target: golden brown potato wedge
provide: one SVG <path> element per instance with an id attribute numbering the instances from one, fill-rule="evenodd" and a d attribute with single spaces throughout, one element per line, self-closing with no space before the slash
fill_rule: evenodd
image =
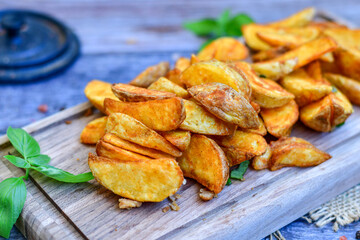
<path id="1" fill-rule="evenodd" d="M 267 145 L 266 150 L 262 155 L 255 156 L 252 160 L 252 165 L 255 170 L 259 170 L 266 169 L 269 167 L 269 162 L 271 157 L 272 151 L 269 145 Z"/>
<path id="2" fill-rule="evenodd" d="M 225 122 L 217 118 L 195 102 L 187 100 L 184 100 L 184 104 L 186 111 L 186 117 L 182 124 L 180 125 L 180 129 L 187 130 L 196 133 L 212 135 L 230 135 L 235 131 L 236 127 L 235 125 Z"/>
<path id="3" fill-rule="evenodd" d="M 252 23 L 254 24 L 247 24 L 242 26 L 242 28 L 243 36 L 247 45 L 248 46 L 252 49 L 258 51 L 268 50 L 272 48 L 272 46 L 260 39 L 257 34 L 259 32 L 264 32 L 265 30 L 269 28 L 266 26 L 256 24 Z"/>
<path id="4" fill-rule="evenodd" d="M 102 112 L 104 112 L 104 106 L 103 108 L 104 99 L 106 98 L 117 99 L 117 98 L 112 91 L 111 88 L 112 85 L 109 83 L 97 80 L 91 80 L 86 86 L 84 91 L 86 96 L 88 99 L 96 108 Z"/>
<path id="5" fill-rule="evenodd" d="M 333 52 L 329 52 L 323 55 L 319 58 L 321 61 L 328 62 L 334 62 L 335 58 L 334 60 L 334 56 Z"/>
<path id="6" fill-rule="evenodd" d="M 268 132 L 272 135 L 276 137 L 282 137 L 289 136 L 291 132 L 293 126 L 297 121 L 299 117 L 299 113 L 298 106 L 294 100 L 291 100 L 290 102 L 282 106 L 277 108 L 263 109 L 261 111 L 261 115 L 264 121 L 265 126 Z"/>
<path id="7" fill-rule="evenodd" d="M 332 73 L 339 74 L 343 75 L 341 71 L 340 66 L 339 67 L 336 63 L 336 61 L 332 62 L 325 62 L 321 60 L 320 63 L 322 72 L 327 73 Z"/>
<path id="8" fill-rule="evenodd" d="M 146 88 L 149 86 L 159 78 L 165 76 L 169 70 L 169 63 L 167 62 L 160 62 L 159 64 L 152 66 L 151 66 L 147 68 L 135 78 L 128 83 L 132 85 L 134 86 Z"/>
<path id="9" fill-rule="evenodd" d="M 250 101 L 251 106 L 252 106 L 257 114 L 259 114 L 261 109 L 260 105 L 252 101 Z"/>
<path id="10" fill-rule="evenodd" d="M 165 77 L 172 82 L 178 85 L 183 88 L 185 87 L 185 85 L 181 80 L 180 75 L 181 77 L 181 70 L 180 70 L 176 68 L 175 68 L 171 70 L 166 74 L 166 76 Z"/>
<path id="11" fill-rule="evenodd" d="M 232 88 L 227 85 L 220 83 L 209 83 L 191 87 L 188 90 L 192 97 L 210 112 L 219 118 L 223 120 L 237 125 L 243 128 L 258 128 L 260 125 L 258 115 L 250 103 L 241 94 L 237 92 Z"/>
<path id="12" fill-rule="evenodd" d="M 330 95 L 332 102 L 332 111 L 333 109 L 332 118 L 332 123 L 333 127 L 335 127 L 340 124 L 344 123 L 349 116 L 353 113 L 353 108 L 351 104 L 347 98 L 343 93 L 338 90 L 337 90 L 333 93 L 335 94 Z"/>
<path id="13" fill-rule="evenodd" d="M 317 82 L 323 83 L 323 84 L 331 86 L 330 82 L 323 77 L 323 75 L 320 61 L 313 61 L 305 67 L 306 72 L 310 78 L 314 79 Z"/>
<path id="14" fill-rule="evenodd" d="M 269 60 L 277 57 L 283 54 L 289 50 L 287 47 L 278 47 L 274 48 L 271 48 L 267 50 L 263 50 L 251 55 L 253 63 L 254 62 L 260 62 Z"/>
<path id="15" fill-rule="evenodd" d="M 253 133 L 245 132 L 238 129 L 233 136 L 220 137 L 216 139 L 217 143 L 221 146 L 225 153 L 229 162 L 230 166 L 233 166 L 239 164 L 244 161 L 251 159 L 255 156 L 263 154 L 266 150 L 267 143 L 265 139 L 261 136 L 257 134 Z"/>
<path id="16" fill-rule="evenodd" d="M 157 100 L 171 98 L 176 97 L 176 94 L 167 92 L 152 90 L 147 89 L 134 86 L 126 84 L 119 83 L 117 84 L 113 84 L 112 86 L 112 90 L 118 99 L 125 102 L 140 102 L 152 100 Z"/>
<path id="17" fill-rule="evenodd" d="M 261 117 L 259 115 L 260 125 L 258 128 L 254 129 L 238 129 L 240 130 L 251 133 L 254 133 L 259 135 L 264 136 L 267 134 L 267 131 L 264 123 Z"/>
<path id="18" fill-rule="evenodd" d="M 226 64 L 216 60 L 210 60 L 212 61 L 200 62 L 196 63 L 192 65 L 188 68 L 182 73 L 181 78 L 187 87 L 190 87 L 207 83 L 216 82 L 225 84 L 231 87 L 237 91 L 244 94 L 244 96 L 248 99 L 251 93 L 249 84 L 247 80 L 237 71 L 230 67 Z"/>
<path id="19" fill-rule="evenodd" d="M 360 105 L 360 82 L 357 81 L 338 74 L 326 73 L 325 72 L 324 76 L 327 80 L 333 84 L 342 92 L 346 95 L 351 102 L 357 105 Z"/>
<path id="20" fill-rule="evenodd" d="M 104 136 L 106 132 L 107 116 L 103 116 L 105 117 L 98 118 L 88 123 L 82 131 L 81 135 L 80 136 L 80 142 L 86 144 L 95 144 Z"/>
<path id="21" fill-rule="evenodd" d="M 254 71 L 260 76 L 274 80 L 278 80 L 282 77 L 292 72 L 296 66 L 298 61 L 298 57 L 294 57 L 294 58 L 286 60 L 276 61 L 271 60 L 262 62 L 258 62 L 251 65 Z"/>
<path id="22" fill-rule="evenodd" d="M 230 37 L 222 37 L 213 41 L 205 47 L 199 52 L 197 56 L 200 61 L 206 61 L 214 59 L 225 62 L 230 61 L 234 61 L 246 59 L 248 55 L 248 50 L 241 42 L 234 38 Z"/>
<path id="23" fill-rule="evenodd" d="M 286 76 L 281 80 L 280 79 L 280 84 L 289 92 L 295 95 L 295 101 L 300 107 L 305 106 L 309 104 L 322 98 L 332 92 L 332 87 L 328 83 L 324 83 L 322 79 L 319 80 L 311 78 L 304 69 L 299 69 Z"/>
<path id="24" fill-rule="evenodd" d="M 149 86 L 148 89 L 152 90 L 156 90 L 161 91 L 173 93 L 182 98 L 189 98 L 190 96 L 188 92 L 185 89 L 171 81 L 164 77 L 162 77 L 160 78 Z"/>
<path id="25" fill-rule="evenodd" d="M 275 144 L 271 141 L 270 145 L 272 152 L 271 158 L 269 162 L 270 170 L 273 171 L 280 169 L 283 167 L 295 166 L 298 167 L 307 167 L 314 166 L 318 165 L 332 157 L 329 154 L 318 149 L 310 143 L 302 139 L 292 137 L 290 138 L 283 138 L 275 142 Z"/>
<path id="26" fill-rule="evenodd" d="M 124 161 L 102 157 L 98 157 L 90 152 L 88 160 L 89 166 L 96 180 L 102 185 L 116 194 L 126 198 L 142 202 L 160 202 L 166 198 L 176 193 L 181 186 L 184 178 L 180 167 L 174 159 L 160 159 L 131 161 Z"/>
<path id="27" fill-rule="evenodd" d="M 160 132 L 160 136 L 161 134 L 164 138 L 175 146 L 182 151 L 185 151 L 186 149 L 190 143 L 191 134 L 189 131 L 177 130 L 173 130 L 175 131 L 164 132 Z"/>
<path id="28" fill-rule="evenodd" d="M 359 50 L 355 48 L 338 48 L 335 52 L 335 60 L 336 64 L 339 68 L 342 74 L 353 79 L 357 81 L 360 81 L 360 50 Z"/>
<path id="29" fill-rule="evenodd" d="M 106 128 L 108 133 L 111 133 L 123 139 L 127 140 L 145 147 L 152 148 L 157 150 L 162 151 L 176 157 L 182 156 L 180 151 L 155 131 L 149 128 L 139 121 L 132 117 L 128 115 L 120 113 L 114 113 L 109 115 L 107 124 Z"/>
<path id="30" fill-rule="evenodd" d="M 274 22 L 268 24 L 268 25 L 276 27 L 303 27 L 309 24 L 315 16 L 316 12 L 315 8 L 311 7 L 307 8 L 306 8 L 284 19 Z"/>
<path id="31" fill-rule="evenodd" d="M 141 122 L 148 127 L 154 130 L 159 131 L 168 131 L 177 129 L 184 120 L 186 116 L 184 104 L 182 99 L 178 98 L 167 98 L 169 99 L 153 100 L 142 102 L 122 102 L 110 99 L 105 99 L 105 108 L 106 114 L 119 113 L 123 113 L 128 115 L 136 119 Z"/>
<path id="32" fill-rule="evenodd" d="M 106 133 L 102 139 L 105 143 L 108 143 L 114 146 L 127 150 L 131 152 L 137 153 L 141 155 L 147 156 L 151 158 L 172 158 L 174 157 L 169 154 L 165 153 L 154 149 L 145 147 L 120 138 L 113 134 L 107 133 Z"/>
<path id="33" fill-rule="evenodd" d="M 201 61 L 200 60 L 195 54 L 192 54 L 190 60 L 190 65 L 192 65 Z"/>
<path id="34" fill-rule="evenodd" d="M 181 73 L 183 71 L 191 65 L 190 63 L 190 59 L 184 57 L 180 57 L 176 62 L 175 64 L 175 68 L 180 70 Z"/>
<path id="35" fill-rule="evenodd" d="M 190 144 L 186 150 L 180 158 L 178 158 L 178 162 L 183 172 L 185 177 L 193 178 L 198 182 L 212 191 L 216 194 L 220 192 L 224 187 L 229 176 L 229 165 L 225 155 L 221 148 L 217 145 L 215 141 L 203 135 L 193 134 L 191 138 Z"/>
<path id="36" fill-rule="evenodd" d="M 324 21 L 313 21 L 309 23 L 309 26 L 317 27 L 318 28 L 322 31 L 327 30 L 325 29 L 336 28 L 348 28 L 344 25 L 336 22 Z"/>
<path id="37" fill-rule="evenodd" d="M 100 140 L 97 144 L 96 147 L 96 152 L 98 156 L 104 157 L 112 159 L 117 159 L 123 161 L 143 161 L 152 160 L 152 158 L 147 157 L 118 147 Z"/>
<path id="38" fill-rule="evenodd" d="M 334 39 L 340 47 L 349 48 L 355 48 L 360 51 L 360 30 L 356 30 L 352 29 L 338 27 L 336 28 L 329 28 L 324 30 L 323 34 L 328 36 Z"/>

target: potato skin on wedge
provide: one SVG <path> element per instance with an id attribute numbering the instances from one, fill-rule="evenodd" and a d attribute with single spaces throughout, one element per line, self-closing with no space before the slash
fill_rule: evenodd
<path id="1" fill-rule="evenodd" d="M 360 105 L 360 82 L 355 80 L 338 74 L 326 73 L 323 76 L 333 84 L 341 91 L 346 95 L 351 102 L 357 105 Z"/>
<path id="2" fill-rule="evenodd" d="M 129 102 L 140 102 L 152 100 L 157 100 L 171 98 L 176 97 L 176 94 L 167 92 L 152 90 L 147 89 L 134 86 L 127 84 L 117 83 L 119 84 L 113 84 L 112 86 L 112 90 L 113 92 L 120 101 Z"/>
<path id="3" fill-rule="evenodd" d="M 160 78 L 149 86 L 148 89 L 153 90 L 163 91 L 173 93 L 182 98 L 189 98 L 190 96 L 188 92 L 185 89 L 173 82 L 164 77 L 162 77 Z"/>
<path id="4" fill-rule="evenodd" d="M 185 177 L 193 178 L 198 182 L 212 191 L 217 194 L 223 189 L 229 176 L 229 165 L 225 155 L 221 148 L 217 145 L 215 141 L 203 135 L 194 134 L 191 137 L 190 145 L 189 146 L 180 158 L 178 158 L 178 162 L 183 172 Z"/>
<path id="5" fill-rule="evenodd" d="M 176 157 L 182 156 L 180 151 L 160 135 L 158 133 L 144 125 L 144 124 L 128 115 L 120 113 L 114 113 L 109 115 L 107 124 L 106 128 L 108 133 L 111 133 L 123 139 L 127 140 L 145 147 L 152 148 L 157 150 L 162 151 Z"/>
<path id="6" fill-rule="evenodd" d="M 267 169 L 269 165 L 269 163 L 272 153 L 271 147 L 268 145 L 265 152 L 261 155 L 255 156 L 252 160 L 252 165 L 255 170 L 258 170 Z"/>
<path id="7" fill-rule="evenodd" d="M 189 131 L 179 130 L 173 130 L 175 131 L 161 132 L 160 131 L 160 135 L 161 135 L 172 144 L 182 151 L 185 151 L 189 144 L 190 144 L 191 134 Z"/>
<path id="8" fill-rule="evenodd" d="M 230 135 L 235 131 L 236 127 L 235 125 L 225 122 L 217 118 L 213 115 L 207 111 L 201 106 L 194 102 L 189 100 L 184 100 L 184 104 L 186 111 L 186 117 L 182 124 L 180 125 L 180 129 L 185 130 L 192 131 L 190 132 L 210 135 Z"/>
<path id="9" fill-rule="evenodd" d="M 174 159 L 159 159 L 135 161 L 123 161 L 115 159 L 111 159 L 103 157 L 99 157 L 91 153 L 89 153 L 88 163 L 91 171 L 98 182 L 102 185 L 116 194 L 126 198 L 142 202 L 161 202 L 166 198 L 176 193 L 183 183 L 184 178 L 180 167 Z"/>
<path id="10" fill-rule="evenodd" d="M 247 99 L 230 87 L 224 84 L 220 83 L 209 83 L 191 87 L 188 90 L 192 97 L 200 103 L 204 107 L 210 112 L 219 118 L 223 120 L 237 125 L 243 128 L 258 128 L 260 125 L 258 115 L 252 106 Z"/>
<path id="11" fill-rule="evenodd" d="M 105 135 L 106 131 L 107 120 L 107 116 L 103 116 L 105 117 L 98 118 L 88 123 L 82 131 L 80 137 L 80 142 L 86 144 L 95 144 Z"/>
<path id="12" fill-rule="evenodd" d="M 168 131 L 172 130 L 177 129 L 184 120 L 186 116 L 184 104 L 182 99 L 178 98 L 167 98 L 169 99 L 153 100 L 142 102 L 122 102 L 111 99 L 105 99 L 104 105 L 106 114 L 119 113 L 123 113 L 128 115 L 136 119 L 141 122 L 148 127 L 154 130 L 159 131 Z"/>
<path id="13" fill-rule="evenodd" d="M 331 155 L 318 149 L 310 143 L 304 140 L 299 138 L 292 137 L 290 138 L 282 138 L 275 142 L 271 142 L 270 145 L 272 151 L 272 155 L 269 164 L 271 172 L 285 167 L 293 166 L 300 167 L 307 167 L 314 166 L 318 165 L 327 160 L 331 158 Z"/>
<path id="14" fill-rule="evenodd" d="M 291 132 L 292 127 L 297 121 L 299 117 L 299 113 L 298 106 L 294 100 L 292 100 L 283 106 L 277 108 L 263 109 L 260 113 L 264 121 L 265 126 L 268 132 L 272 135 L 279 138 L 289 136 Z"/>
<path id="15" fill-rule="evenodd" d="M 134 86 L 146 88 L 149 86 L 159 78 L 165 76 L 169 70 L 169 63 L 167 62 L 160 62 L 159 64 L 152 66 L 151 66 L 146 69 L 130 82 L 129 84 Z"/>
<path id="16" fill-rule="evenodd" d="M 117 98 L 112 91 L 111 86 L 113 86 L 109 83 L 97 80 L 91 80 L 86 86 L 84 92 L 89 101 L 99 110 L 104 113 L 104 107 L 103 105 L 105 98 L 117 99 Z"/>

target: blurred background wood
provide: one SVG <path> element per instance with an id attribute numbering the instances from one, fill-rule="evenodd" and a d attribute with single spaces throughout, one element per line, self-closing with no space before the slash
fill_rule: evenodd
<path id="1" fill-rule="evenodd" d="M 253 17 L 256 22 L 266 22 L 280 19 L 309 6 L 313 6 L 333 13 L 358 25 L 360 24 L 360 1 L 356 0 L 286 0 L 182 0 L 173 1 L 163 0 L 134 0 L 128 1 L 110 0 L 0 0 L 0 9 L 15 8 L 22 8 L 45 12 L 54 16 L 63 21 L 77 33 L 81 40 L 83 54 L 75 64 L 65 72 L 39 82 L 23 85 L 0 85 L 0 134 L 4 134 L 8 126 L 20 127 L 87 100 L 82 93 L 84 87 L 89 80 L 96 78 L 112 82 L 126 82 L 130 80 L 146 67 L 164 60 L 172 61 L 178 56 L 183 55 L 187 56 L 198 49 L 203 40 L 184 30 L 181 25 L 185 21 L 208 17 L 217 17 L 224 9 L 229 8 L 234 13 L 244 12 Z M 337 239 L 344 234 L 349 239 L 354 239 L 356 230 L 360 230 L 359 221 L 341 229 L 338 233 L 334 233 L 330 225 L 320 229 L 300 219 L 288 225 L 281 230 L 286 239 Z M 44 113 L 37 111 L 39 104 L 48 104 L 48 111 Z M 21 234 L 14 229 L 10 239 L 22 239 Z"/>

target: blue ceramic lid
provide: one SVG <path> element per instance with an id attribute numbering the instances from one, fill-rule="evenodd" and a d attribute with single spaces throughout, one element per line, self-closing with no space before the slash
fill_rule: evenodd
<path id="1" fill-rule="evenodd" d="M 45 14 L 23 10 L 6 10 L 0 12 L 0 82 L 21 82 L 34 80 L 45 77 L 61 70 L 70 65 L 79 53 L 79 41 L 72 31 L 59 21 Z"/>

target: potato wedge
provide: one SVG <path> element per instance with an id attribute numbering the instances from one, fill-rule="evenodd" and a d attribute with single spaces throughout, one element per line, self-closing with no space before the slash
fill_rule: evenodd
<path id="1" fill-rule="evenodd" d="M 284 167 L 294 166 L 299 167 L 307 167 L 314 166 L 318 165 L 332 157 L 329 154 L 318 149 L 310 143 L 302 139 L 298 140 L 299 138 L 292 137 L 278 140 L 276 144 L 270 143 L 270 145 L 272 152 L 271 158 L 269 162 L 270 170 L 273 171 L 280 169 Z"/>
<path id="2" fill-rule="evenodd" d="M 90 153 L 88 160 L 89 166 L 96 180 L 102 185 L 116 194 L 126 198 L 142 202 L 160 202 L 166 198 L 176 193 L 181 186 L 184 179 L 181 169 L 174 159 L 154 159 L 150 161 L 146 160 L 136 161 L 124 161 L 102 157 L 98 157 Z"/>
<path id="3" fill-rule="evenodd" d="M 349 116 L 353 113 L 353 108 L 351 104 L 347 98 L 343 93 L 338 90 L 337 90 L 333 93 L 335 94 L 330 95 L 332 102 L 332 111 L 333 109 L 332 118 L 332 123 L 333 127 L 335 127 L 340 124 L 344 123 Z"/>
<path id="4" fill-rule="evenodd" d="M 180 125 L 180 129 L 187 130 L 196 133 L 212 135 L 228 135 L 232 134 L 235 130 L 236 126 L 223 121 L 217 118 L 196 103 L 188 100 L 184 100 L 184 104 L 186 111 L 186 117 L 182 124 Z"/>
<path id="5" fill-rule="evenodd" d="M 337 27 L 338 28 L 329 28 L 324 30 L 323 34 L 332 38 L 336 41 L 339 46 L 346 48 L 355 48 L 360 51 L 360 30 L 357 30 L 345 28 L 341 28 Z"/>
<path id="6" fill-rule="evenodd" d="M 282 61 L 273 61 L 273 59 L 268 61 L 260 62 L 255 63 L 251 65 L 256 74 L 265 78 L 268 78 L 274 80 L 278 80 L 282 77 L 292 72 L 296 66 L 298 61 L 297 57 L 292 58 L 294 59 L 290 59 Z"/>
<path id="7" fill-rule="evenodd" d="M 168 141 L 182 151 L 185 151 L 188 146 L 190 143 L 191 134 L 189 131 L 177 130 L 173 130 L 175 131 L 161 132 L 160 131 L 160 135 L 161 135 Z"/>
<path id="8" fill-rule="evenodd" d="M 156 90 L 161 91 L 173 93 L 182 98 L 189 98 L 190 96 L 188 92 L 183 88 L 180 86 L 169 80 L 164 77 L 162 77 L 160 78 L 149 86 L 148 89 L 152 90 Z"/>
<path id="9" fill-rule="evenodd" d="M 107 116 L 103 116 L 105 117 L 98 118 L 88 123 L 82 131 L 81 135 L 80 136 L 80 142 L 86 144 L 95 144 L 104 136 L 106 132 Z"/>
<path id="10" fill-rule="evenodd" d="M 168 131 L 177 129 L 185 119 L 186 115 L 183 100 L 179 98 L 168 98 L 170 99 L 152 100 L 144 102 L 122 102 L 110 99 L 106 99 L 104 104 L 106 113 L 109 115 L 113 113 L 123 113 L 128 115 L 136 119 L 141 122 L 148 127 L 156 131 Z"/>
<path id="11" fill-rule="evenodd" d="M 247 80 L 237 71 L 230 67 L 226 64 L 216 60 L 210 60 L 212 61 L 200 62 L 196 63 L 192 65 L 188 68 L 182 73 L 181 78 L 187 87 L 191 87 L 196 85 L 200 85 L 206 83 L 216 82 L 225 84 L 231 87 L 237 91 L 244 94 L 244 96 L 248 99 L 251 93 L 249 84 Z"/>
<path id="12" fill-rule="evenodd" d="M 127 140 L 145 147 L 152 148 L 157 150 L 162 151 L 176 157 L 182 156 L 180 151 L 155 131 L 149 128 L 139 121 L 125 114 L 119 113 L 114 113 L 109 115 L 107 124 L 106 128 L 108 133 L 111 133 L 123 139 Z"/>
<path id="13" fill-rule="evenodd" d="M 264 121 L 265 126 L 268 132 L 272 135 L 276 137 L 282 137 L 289 136 L 291 132 L 293 126 L 297 121 L 299 117 L 299 113 L 298 106 L 294 100 L 291 100 L 290 102 L 282 106 L 277 108 L 263 109 L 261 111 L 261 115 Z"/>
<path id="14" fill-rule="evenodd" d="M 253 62 L 260 62 L 269 60 L 277 57 L 283 54 L 289 50 L 287 47 L 274 47 L 276 48 L 271 48 L 267 50 L 263 50 L 256 53 L 251 56 Z"/>
<path id="15" fill-rule="evenodd" d="M 267 145 L 266 151 L 261 155 L 255 156 L 252 160 L 252 165 L 255 170 L 259 170 L 266 169 L 269 167 L 269 163 L 272 153 L 272 151 L 269 145 Z"/>
<path id="16" fill-rule="evenodd" d="M 257 114 L 259 114 L 261 109 L 260 105 L 252 101 L 250 101 L 251 106 L 252 106 Z"/>
<path id="17" fill-rule="evenodd" d="M 112 86 L 112 90 L 113 92 L 120 101 L 129 102 L 140 102 L 152 100 L 157 100 L 171 98 L 176 97 L 176 94 L 167 92 L 152 90 L 147 89 L 129 85 L 127 84 L 117 83 L 119 84 L 113 84 Z"/>
<path id="18" fill-rule="evenodd" d="M 254 129 L 239 129 L 239 130 L 251 133 L 254 133 L 259 135 L 264 136 L 267 134 L 267 131 L 264 123 L 261 117 L 259 115 L 260 125 L 258 128 Z"/>
<path id="19" fill-rule="evenodd" d="M 262 32 L 266 30 L 268 28 L 265 26 L 256 24 L 252 23 L 253 24 L 247 24 L 242 26 L 242 30 L 243 36 L 247 45 L 248 46 L 252 49 L 258 51 L 268 50 L 272 48 L 272 46 L 260 39 L 257 34 L 258 32 Z"/>
<path id="20" fill-rule="evenodd" d="M 154 159 L 123 149 L 118 147 L 100 140 L 97 144 L 96 147 L 96 152 L 98 156 L 104 157 L 112 159 L 115 159 L 123 161 L 145 161 L 152 160 Z"/>
<path id="21" fill-rule="evenodd" d="M 190 60 L 190 65 L 192 65 L 201 61 L 200 60 L 195 54 L 192 54 Z"/>
<path id="22" fill-rule="evenodd" d="M 184 57 L 180 57 L 176 62 L 175 64 L 175 68 L 180 70 L 181 73 L 183 71 L 191 65 L 190 63 L 190 59 Z"/>
<path id="23" fill-rule="evenodd" d="M 103 108 L 104 99 L 106 98 L 117 99 L 117 98 L 112 91 L 111 88 L 112 85 L 109 83 L 97 80 L 91 80 L 86 86 L 84 91 L 86 96 L 88 99 L 96 108 L 102 112 L 104 112 L 104 106 Z"/>
<path id="24" fill-rule="evenodd" d="M 359 82 L 355 80 L 338 74 L 326 73 L 325 72 L 324 76 L 327 80 L 336 86 L 340 91 L 344 93 L 351 102 L 357 105 L 360 105 L 360 82 Z"/>
<path id="25" fill-rule="evenodd" d="M 105 143 L 108 143 L 119 148 L 127 150 L 131 152 L 137 153 L 141 155 L 147 156 L 151 158 L 172 158 L 174 157 L 169 154 L 150 148 L 144 147 L 140 145 L 131 142 L 118 137 L 114 134 L 106 133 L 102 139 Z"/>
<path id="26" fill-rule="evenodd" d="M 339 68 L 342 74 L 357 81 L 360 81 L 360 50 L 359 50 L 355 48 L 338 48 L 335 52 L 335 62 L 336 64 Z"/>
<path id="27" fill-rule="evenodd" d="M 169 63 L 167 62 L 160 62 L 159 64 L 152 66 L 151 66 L 147 68 L 135 78 L 129 82 L 129 84 L 134 86 L 146 88 L 149 86 L 159 78 L 165 76 L 169 70 Z"/>
<path id="28" fill-rule="evenodd" d="M 323 77 L 322 68 L 321 70 L 321 65 L 320 61 L 313 61 L 305 67 L 306 72 L 310 78 L 314 79 L 317 82 L 319 82 L 329 86 L 331 86 L 330 82 Z"/>
<path id="29" fill-rule="evenodd" d="M 166 76 L 165 77 L 172 82 L 178 85 L 183 88 L 185 87 L 185 85 L 181 80 L 180 76 L 182 71 L 176 68 L 175 68 L 171 70 L 166 74 Z"/>
<path id="30" fill-rule="evenodd" d="M 289 92 L 295 95 L 295 100 L 297 104 L 301 107 L 309 104 L 322 98 L 332 92 L 332 87 L 328 83 L 324 83 L 322 79 L 319 80 L 311 78 L 304 69 L 299 69 L 286 76 L 280 80 L 280 84 Z"/>
<path id="31" fill-rule="evenodd" d="M 330 63 L 335 61 L 333 52 L 329 52 L 323 55 L 319 58 L 320 60 L 326 62 L 330 62 Z"/>
<path id="32" fill-rule="evenodd" d="M 210 112 L 219 118 L 223 120 L 237 125 L 243 128 L 258 128 L 260 125 L 258 115 L 250 103 L 239 93 L 230 87 L 224 84 L 220 83 L 209 83 L 191 87 L 188 90 L 191 96 L 204 107 Z"/>
<path id="33" fill-rule="evenodd" d="M 262 155 L 266 150 L 267 143 L 265 139 L 261 136 L 257 134 L 253 133 L 245 132 L 240 130 L 236 130 L 234 135 L 230 136 L 216 138 L 216 141 L 219 145 L 224 151 L 226 155 L 229 162 L 230 166 L 233 166 L 239 164 L 244 161 L 248 160 L 258 155 Z"/>
<path id="34" fill-rule="evenodd" d="M 315 16 L 316 12 L 315 8 L 311 7 L 307 8 L 306 8 L 284 19 L 274 22 L 268 24 L 268 25 L 276 27 L 303 27 L 309 24 Z"/>
<path id="35" fill-rule="evenodd" d="M 180 158 L 178 158 L 178 162 L 183 172 L 185 177 L 193 178 L 198 182 L 212 191 L 216 194 L 220 192 L 224 187 L 229 176 L 229 165 L 225 155 L 222 149 L 217 145 L 215 141 L 203 135 L 193 134 L 191 138 L 190 144 L 186 150 Z"/>
<path id="36" fill-rule="evenodd" d="M 230 37 L 222 37 L 213 41 L 201 50 L 197 55 L 200 61 L 206 61 L 214 59 L 225 62 L 232 61 L 242 60 L 248 58 L 248 50 L 241 42 L 234 38 Z"/>

